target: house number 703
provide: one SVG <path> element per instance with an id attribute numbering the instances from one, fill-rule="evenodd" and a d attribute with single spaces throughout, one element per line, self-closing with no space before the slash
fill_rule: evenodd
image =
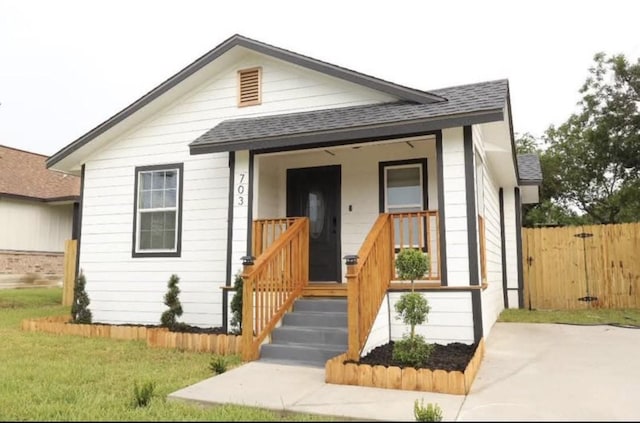
<path id="1" fill-rule="evenodd" d="M 238 205 L 241 206 L 245 205 L 245 201 L 246 183 L 245 181 L 246 177 L 246 173 L 240 173 L 239 176 L 239 181 L 236 188 Z"/>

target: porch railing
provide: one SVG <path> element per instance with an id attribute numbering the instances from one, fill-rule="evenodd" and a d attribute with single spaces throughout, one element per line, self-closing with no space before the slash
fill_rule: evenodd
<path id="1" fill-rule="evenodd" d="M 258 359 L 260 346 L 305 287 L 308 283 L 309 243 L 309 218 L 296 218 L 294 222 L 256 259 L 255 263 L 246 265 L 242 274 L 243 282 L 242 352 L 243 360 L 248 361 Z"/>
<path id="2" fill-rule="evenodd" d="M 439 217 L 437 210 L 428 211 L 391 213 L 393 237 L 393 243 L 396 254 L 401 248 L 417 248 L 424 252 L 429 254 L 430 266 L 430 270 L 425 276 L 425 280 L 439 280 L 441 275 L 440 264 Z M 392 268 L 394 271 L 393 279 L 396 279 L 395 270 L 395 253 Z"/>
<path id="3" fill-rule="evenodd" d="M 429 255 L 431 264 L 430 269 L 425 278 L 431 280 L 440 279 L 440 252 L 438 211 L 421 211 L 400 213 L 380 214 L 360 249 L 357 256 L 347 260 L 348 330 L 348 344 L 347 359 L 358 361 L 376 317 L 381 303 L 392 281 L 397 278 L 395 266 L 395 254 L 403 248 L 417 248 Z"/>
<path id="4" fill-rule="evenodd" d="M 393 233 L 392 220 L 390 214 L 381 214 L 373 226 L 358 253 L 357 263 L 347 261 L 347 272 L 346 277 L 348 285 L 347 289 L 348 303 L 348 344 L 347 359 L 358 360 L 376 316 L 381 303 L 389 286 L 393 271 Z"/>
<path id="5" fill-rule="evenodd" d="M 289 218 L 258 219 L 253 221 L 252 255 L 256 257 L 260 256 L 268 247 L 274 243 L 277 238 L 281 235 L 295 222 L 296 218 L 289 217 Z"/>

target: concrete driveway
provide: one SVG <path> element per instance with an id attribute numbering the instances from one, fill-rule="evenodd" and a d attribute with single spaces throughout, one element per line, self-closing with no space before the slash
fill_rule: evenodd
<path id="1" fill-rule="evenodd" d="M 458 421 L 498 420 L 507 421 L 575 420 L 582 421 L 638 421 L 640 417 L 640 330 L 605 326 L 586 326 L 539 324 L 496 323 L 487 340 L 487 350 L 476 379 L 457 416 Z"/>
<path id="2" fill-rule="evenodd" d="M 487 339 L 485 357 L 468 396 L 324 384 L 324 370 L 262 362 L 252 362 L 170 394 L 169 399 L 215 404 L 230 403 L 261 407 L 275 410 L 323 414 L 344 419 L 365 420 L 413 421 L 413 404 L 417 398 L 440 405 L 447 421 L 640 421 L 640 330 L 605 326 L 580 326 L 541 324 L 496 323 Z"/>

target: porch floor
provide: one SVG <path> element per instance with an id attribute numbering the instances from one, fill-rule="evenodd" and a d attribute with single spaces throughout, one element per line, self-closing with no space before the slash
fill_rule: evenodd
<path id="1" fill-rule="evenodd" d="M 302 294 L 303 297 L 347 297 L 347 283 L 329 282 L 309 282 L 309 284 L 303 289 Z"/>

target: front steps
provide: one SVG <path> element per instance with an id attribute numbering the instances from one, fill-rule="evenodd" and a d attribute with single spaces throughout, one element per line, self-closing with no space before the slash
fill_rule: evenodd
<path id="1" fill-rule="evenodd" d="M 271 343 L 261 345 L 260 360 L 277 363 L 303 365 L 323 368 L 327 360 L 346 351 L 348 343 L 347 316 L 347 300 L 343 298 L 302 298 L 295 301 L 292 312 L 285 313 L 281 326 L 274 329 L 272 333 Z"/>

